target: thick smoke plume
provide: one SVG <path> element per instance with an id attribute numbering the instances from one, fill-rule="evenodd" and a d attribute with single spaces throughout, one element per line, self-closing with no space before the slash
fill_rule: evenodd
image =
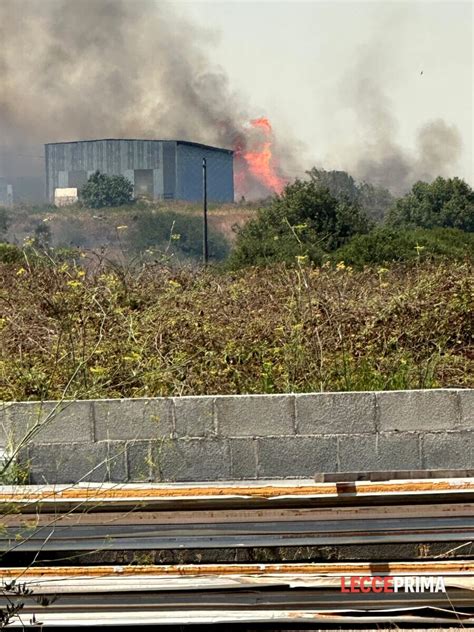
<path id="1" fill-rule="evenodd" d="M 243 192 L 252 195 L 270 193 L 245 167 L 243 156 L 252 141 L 252 132 L 246 125 L 258 112 L 249 113 L 230 88 L 226 76 L 206 53 L 209 33 L 176 16 L 168 4 L 145 0 L 0 0 L 0 175 L 15 175 L 32 167 L 31 153 L 42 154 L 42 143 L 81 139 L 123 137 L 140 138 L 176 138 L 239 149 L 236 166 Z M 291 159 L 287 148 L 280 162 Z M 37 169 L 42 170 L 42 161 L 36 160 Z"/>
<path id="2" fill-rule="evenodd" d="M 227 77 L 212 58 L 212 34 L 177 16 L 168 4 L 151 0 L 0 0 L 0 176 L 43 175 L 42 145 L 46 142 L 111 137 L 184 139 L 235 149 L 236 193 L 255 198 L 280 190 L 286 174 L 301 173 L 312 164 L 301 165 L 297 156 L 302 148 L 293 141 L 279 137 L 258 111 L 243 103 L 230 87 Z M 333 143 L 333 149 L 345 159 L 336 166 L 351 172 L 356 178 L 389 188 L 395 193 L 404 193 L 418 179 L 429 179 L 451 172 L 461 152 L 461 139 L 457 130 L 442 120 L 430 121 L 419 130 L 414 151 L 410 153 L 397 143 L 397 124 L 387 92 L 386 78 L 393 74 L 399 43 L 388 45 L 386 34 L 392 31 L 386 26 L 376 31 L 385 33 L 384 39 L 368 44 L 344 79 L 342 90 L 333 106 L 352 111 L 355 129 L 344 129 L 345 138 Z M 332 95 L 322 95 L 326 103 Z M 346 147 L 348 137 L 353 147 Z"/>

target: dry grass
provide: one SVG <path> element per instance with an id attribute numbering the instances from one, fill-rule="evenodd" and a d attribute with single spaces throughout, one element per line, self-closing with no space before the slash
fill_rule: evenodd
<path id="1" fill-rule="evenodd" d="M 262 270 L 248 269 L 233 275 L 212 271 L 172 270 L 162 266 L 149 266 L 134 270 L 116 267 L 112 270 L 102 263 L 84 268 L 58 263 L 0 265 L 1 308 L 0 399 L 55 399 L 63 396 L 84 398 L 336 390 L 355 390 L 474 386 L 473 302 L 473 268 L 471 264 L 431 264 L 358 272 L 342 267 L 317 269 L 302 265 L 294 270 L 280 266 Z"/>

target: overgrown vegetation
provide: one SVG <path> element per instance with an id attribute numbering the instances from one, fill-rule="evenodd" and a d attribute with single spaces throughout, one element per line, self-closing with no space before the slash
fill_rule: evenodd
<path id="1" fill-rule="evenodd" d="M 28 257 L 21 262 L 0 264 L 1 309 L 0 398 L 5 400 L 46 399 L 108 397 L 341 390 L 389 389 L 474 386 L 474 353 L 472 319 L 474 308 L 472 263 L 427 262 L 357 271 L 343 263 L 316 268 L 301 261 L 294 267 L 247 268 L 236 273 L 148 265 L 133 269 L 80 258 L 84 265 L 31 261 Z"/>
<path id="2" fill-rule="evenodd" d="M 237 268 L 247 265 L 267 265 L 277 261 L 291 262 L 303 257 L 317 264 L 329 259 L 362 266 L 424 258 L 438 258 L 442 256 L 454 260 L 474 256 L 474 245 L 470 235 L 474 230 L 474 193 L 467 183 L 457 178 L 446 180 L 438 177 L 432 184 L 417 182 L 410 193 L 396 201 L 384 224 L 374 224 L 369 215 L 375 216 L 374 209 L 385 205 L 384 214 L 390 201 L 389 193 L 364 183 L 359 185 L 345 172 L 329 172 L 314 169 L 309 172 L 310 180 L 305 182 L 298 181 L 286 187 L 282 195 L 275 198 L 269 207 L 260 210 L 256 218 L 239 230 L 236 245 L 230 261 L 232 267 Z"/>
<path id="3" fill-rule="evenodd" d="M 140 253 L 148 251 L 162 251 L 167 249 L 168 253 L 178 258 L 184 257 L 190 260 L 198 260 L 202 258 L 202 246 L 203 222 L 201 217 L 191 216 L 171 211 L 164 211 L 158 212 L 146 211 L 138 214 L 132 229 L 132 233 L 127 239 L 127 246 L 133 253 Z M 229 246 L 222 234 L 211 228 L 208 233 L 209 253 L 210 260 L 222 260 L 229 254 Z"/>

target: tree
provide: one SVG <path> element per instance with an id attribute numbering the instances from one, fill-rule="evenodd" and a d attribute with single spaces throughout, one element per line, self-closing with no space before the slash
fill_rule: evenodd
<path id="1" fill-rule="evenodd" d="M 405 227 L 409 228 L 418 227 L 429 228 L 440 227 L 455 228 L 474 233 L 474 192 L 466 182 L 459 178 L 445 179 L 439 176 L 432 183 L 418 182 L 414 184 L 410 193 L 399 199 L 390 214 L 388 220 L 389 225 L 396 227 Z"/>
<path id="2" fill-rule="evenodd" d="M 246 265 L 260 265 L 275 261 L 295 262 L 295 257 L 303 256 L 319 264 L 324 253 L 334 250 L 345 243 L 354 234 L 367 232 L 371 227 L 371 223 L 357 204 L 337 200 L 326 188 L 319 186 L 316 182 L 296 180 L 293 184 L 288 185 L 281 196 L 275 197 L 269 207 L 260 209 L 256 218 L 238 230 L 236 246 L 231 259 L 231 264 L 235 266 Z"/>
<path id="3" fill-rule="evenodd" d="M 354 204 L 358 203 L 370 219 L 381 222 L 387 214 L 394 202 L 394 198 L 388 190 L 381 187 L 377 187 L 366 182 L 358 183 L 346 171 L 328 171 L 314 167 L 307 173 L 311 180 L 321 187 L 327 188 L 336 199 Z"/>
<path id="4" fill-rule="evenodd" d="M 97 172 L 90 176 L 87 183 L 80 189 L 79 196 L 83 203 L 91 208 L 95 208 L 119 206 L 126 204 L 130 204 L 133 200 L 133 186 L 129 180 L 121 175 L 109 175 Z"/>

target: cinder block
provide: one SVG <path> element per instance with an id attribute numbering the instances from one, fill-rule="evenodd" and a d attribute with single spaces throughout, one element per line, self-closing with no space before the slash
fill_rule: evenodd
<path id="1" fill-rule="evenodd" d="M 455 429 L 459 416 L 458 402 L 456 391 L 446 390 L 422 390 L 418 391 L 405 391 L 383 392 L 377 393 L 376 397 L 379 416 L 379 431 L 417 431 L 444 430 Z"/>
<path id="2" fill-rule="evenodd" d="M 153 443 L 152 450 L 152 459 L 155 466 L 155 475 L 157 479 L 171 482 L 175 481 L 200 482 L 198 481 L 227 480 L 231 479 L 230 457 L 228 445 L 223 441 L 215 439 L 179 439 Z"/>
<path id="3" fill-rule="evenodd" d="M 214 422 L 214 397 L 186 397 L 173 398 L 175 413 L 176 434 L 178 438 L 187 437 L 199 437 L 214 436 L 216 433 Z"/>
<path id="4" fill-rule="evenodd" d="M 459 390 L 458 395 L 460 406 L 460 427 L 474 430 L 474 389 L 467 389 L 465 390 Z"/>
<path id="5" fill-rule="evenodd" d="M 255 479 L 257 476 L 257 440 L 252 438 L 247 438 L 243 439 L 229 439 L 231 460 L 231 479 Z"/>
<path id="6" fill-rule="evenodd" d="M 339 438 L 339 471 L 374 471 L 420 469 L 422 467 L 419 443 L 419 436 L 415 433 L 394 433 L 396 434 L 368 435 L 352 435 Z"/>
<path id="7" fill-rule="evenodd" d="M 140 482 L 153 480 L 151 450 L 151 441 L 137 441 L 135 442 L 128 442 L 127 448 L 128 480 L 132 482 Z"/>
<path id="8" fill-rule="evenodd" d="M 239 396 L 228 396 L 216 397 L 215 402 L 217 416 L 218 434 L 228 437 L 281 435 L 289 435 L 294 434 L 294 396 L 288 395 L 243 395 Z"/>
<path id="9" fill-rule="evenodd" d="M 93 425 L 91 401 L 70 401 L 58 402 L 48 401 L 46 402 L 25 402 L 13 403 L 6 406 L 6 415 L 13 445 L 17 447 L 28 435 L 28 444 L 42 444 L 76 442 L 93 442 Z"/>
<path id="10" fill-rule="evenodd" d="M 93 402 L 95 425 L 95 437 L 97 441 L 104 440 L 141 440 L 169 436 L 173 433 L 172 408 L 172 400 L 165 398 L 158 398 L 154 399 L 133 399 L 97 400 Z"/>
<path id="11" fill-rule="evenodd" d="M 32 445 L 29 450 L 29 458 L 31 471 L 30 476 L 31 483 L 47 483 L 108 482 L 126 482 L 127 478 L 125 452 L 125 443 L 109 444 L 105 442 L 91 444 L 68 444 Z"/>
<path id="12" fill-rule="evenodd" d="M 308 437 L 296 436 L 294 437 L 271 437 L 258 439 L 258 478 L 273 478 L 313 477 L 316 472 L 334 472 L 337 468 L 337 437 Z"/>
<path id="13" fill-rule="evenodd" d="M 375 393 L 355 392 L 353 393 L 320 393 L 296 395 L 296 428 L 298 434 L 308 435 L 331 434 L 366 433 L 375 433 Z"/>
<path id="14" fill-rule="evenodd" d="M 472 468 L 474 463 L 474 432 L 466 431 L 462 432 L 438 433 L 429 433 L 423 436 L 422 441 L 423 467 L 433 469 L 447 468 L 451 469 Z"/>

